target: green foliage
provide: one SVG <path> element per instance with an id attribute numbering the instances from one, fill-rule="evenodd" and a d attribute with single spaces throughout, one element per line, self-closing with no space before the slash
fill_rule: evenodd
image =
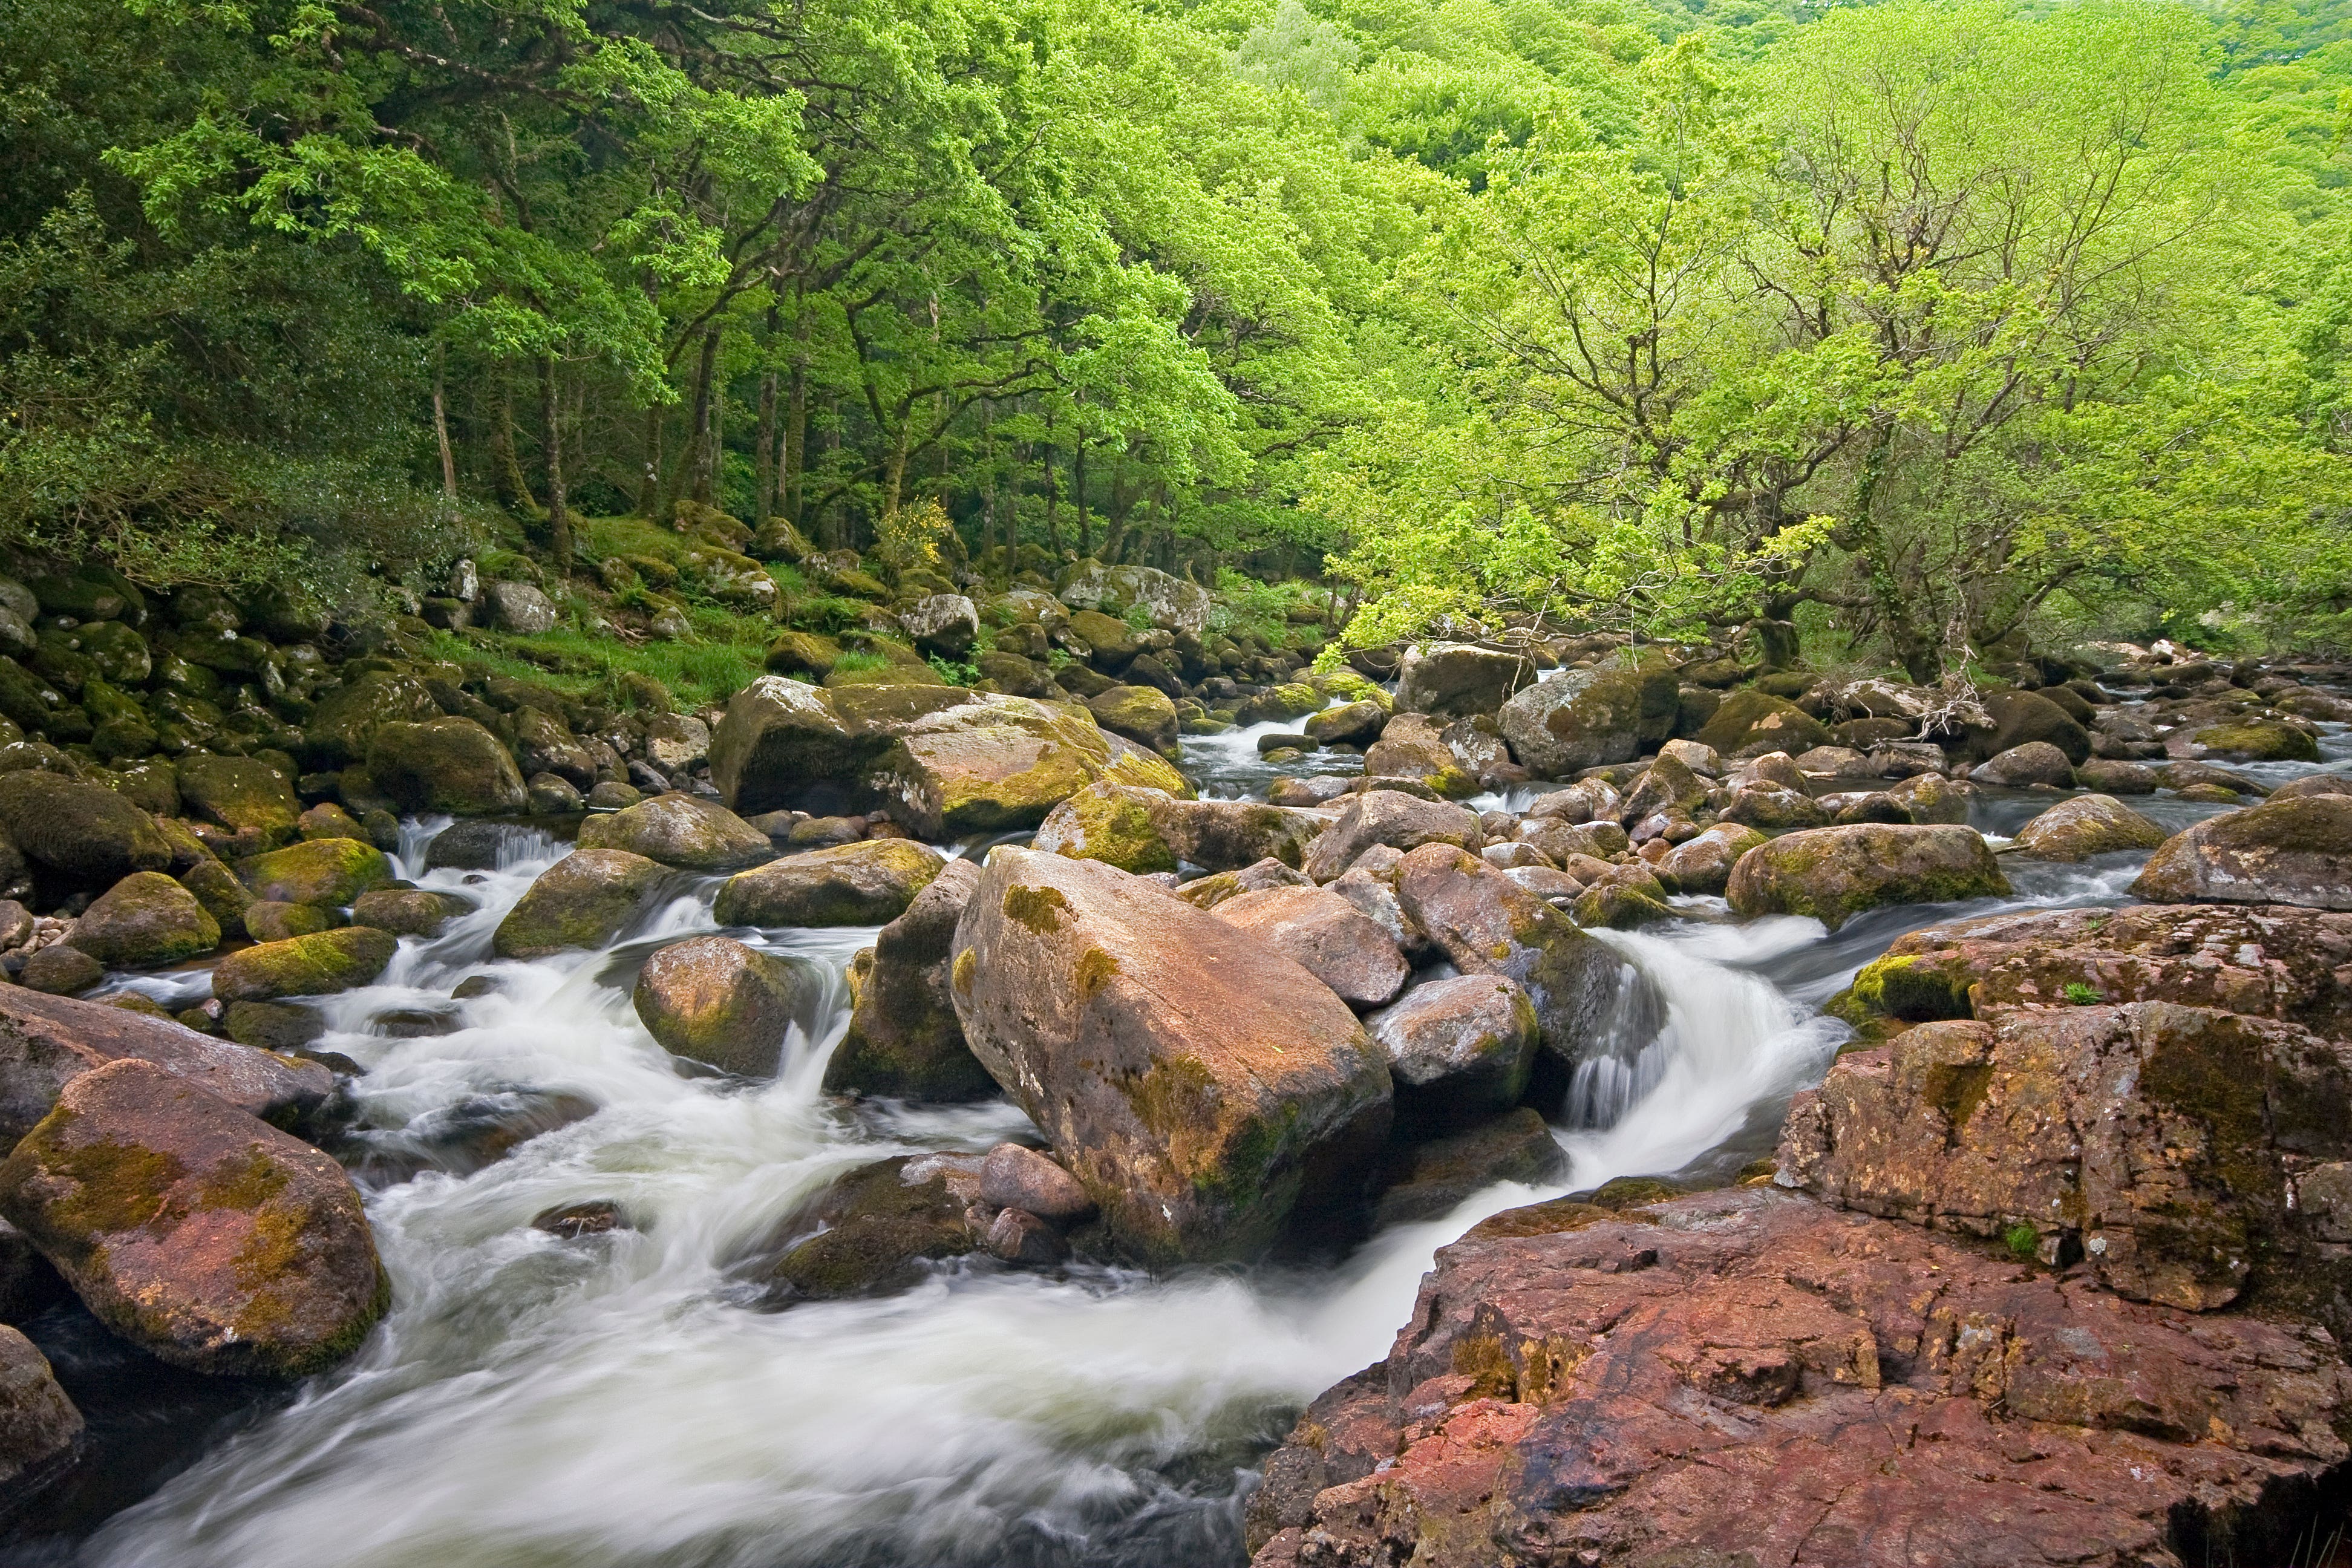
<path id="1" fill-rule="evenodd" d="M 943 679 L 951 685 L 968 687 L 974 685 L 981 678 L 979 669 L 974 663 L 950 659 L 935 655 L 927 659 L 928 664 Z"/>
<path id="2" fill-rule="evenodd" d="M 2064 998 L 2069 1004 L 2076 1005 L 2091 1005 L 2098 1004 L 2102 999 L 2100 993 L 2086 984 L 2080 982 L 2068 982 L 2063 988 Z"/>
<path id="3" fill-rule="evenodd" d="M 2021 1262 L 2031 1261 L 2036 1257 L 2040 1239 L 2038 1231 L 2032 1224 L 2020 1223 L 2010 1227 L 2002 1234 L 2003 1244 L 2013 1257 Z"/>

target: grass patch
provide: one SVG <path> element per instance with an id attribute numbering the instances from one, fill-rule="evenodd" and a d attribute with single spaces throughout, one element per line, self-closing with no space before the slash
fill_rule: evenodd
<path id="1" fill-rule="evenodd" d="M 2003 1243 L 2011 1255 L 2021 1262 L 2032 1261 L 2035 1257 L 2039 1244 L 2039 1233 L 2033 1226 L 2021 1222 L 2008 1228 L 2003 1234 Z"/>
<path id="2" fill-rule="evenodd" d="M 428 658 L 488 666 L 491 673 L 539 682 L 572 697 L 614 708 L 633 705 L 620 682 L 623 674 L 644 674 L 662 683 L 685 709 L 719 705 L 763 672 L 766 628 L 764 622 L 692 605 L 687 614 L 697 633 L 695 640 L 635 644 L 564 626 L 533 637 L 474 630 L 463 635 L 436 632 L 424 650 Z"/>

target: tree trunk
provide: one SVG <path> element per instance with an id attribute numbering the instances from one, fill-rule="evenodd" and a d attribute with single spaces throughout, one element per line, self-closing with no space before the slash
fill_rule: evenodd
<path id="1" fill-rule="evenodd" d="M 649 520 L 658 514 L 666 412 L 663 405 L 656 403 L 646 408 L 643 468 L 637 503 L 637 511 Z"/>
<path id="2" fill-rule="evenodd" d="M 440 462 L 445 499 L 455 501 L 457 492 L 454 452 L 447 422 L 445 374 L 445 351 L 442 345 L 436 344 L 432 400 L 434 425 Z"/>
<path id="3" fill-rule="evenodd" d="M 804 312 L 797 315 L 795 324 L 796 348 L 792 366 L 783 460 L 786 514 L 797 527 L 803 523 L 807 430 L 807 319 Z"/>
<path id="4" fill-rule="evenodd" d="M 1051 437 L 1052 427 L 1049 420 L 1047 439 L 1044 451 L 1044 466 L 1047 488 L 1045 516 L 1048 547 L 1052 556 L 1057 563 L 1064 558 L 1058 519 L 1058 471 L 1055 463 L 1055 451 Z"/>
<path id="5" fill-rule="evenodd" d="M 688 494 L 697 501 L 709 505 L 711 496 L 711 428 L 713 411 L 713 386 L 719 332 L 715 326 L 705 331 L 699 356 L 691 407 L 689 444 L 686 465 Z"/>
<path id="6" fill-rule="evenodd" d="M 1077 437 L 1073 455 L 1073 502 L 1075 510 L 1079 558 L 1084 559 L 1094 555 L 1086 501 L 1086 475 L 1085 467 L 1086 441 L 1082 432 Z"/>
<path id="7" fill-rule="evenodd" d="M 1939 650 L 1922 627 L 1906 594 L 1893 552 L 1874 515 L 1875 493 L 1883 479 L 1895 437 L 1894 422 L 1882 420 L 1864 459 L 1854 501 L 1853 545 L 1864 561 L 1873 598 L 1897 658 L 1911 680 L 1919 685 L 1933 684 L 1942 675 Z"/>
<path id="8" fill-rule="evenodd" d="M 569 582 L 572 568 L 572 539 L 567 503 L 562 449 L 562 412 L 555 358 L 551 353 L 542 355 L 540 365 L 542 436 L 551 543 L 559 581 Z"/>
<path id="9" fill-rule="evenodd" d="M 778 375 L 772 361 L 762 371 L 760 384 L 755 458 L 754 524 L 763 523 L 773 512 L 775 498 Z M 779 317 L 779 308 L 772 301 L 766 316 L 766 350 L 772 355 Z"/>
<path id="10" fill-rule="evenodd" d="M 515 437 L 511 385 L 504 375 L 499 375 L 497 404 L 491 434 L 493 464 L 497 472 L 502 504 L 520 513 L 530 513 L 538 506 L 520 464 Z"/>
<path id="11" fill-rule="evenodd" d="M 886 468 L 883 518 L 895 518 L 900 509 L 904 483 L 908 458 L 912 416 L 911 412 L 901 420 L 898 436 Z"/>

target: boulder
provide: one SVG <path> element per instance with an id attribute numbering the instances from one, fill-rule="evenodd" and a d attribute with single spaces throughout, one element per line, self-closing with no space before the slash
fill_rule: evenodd
<path id="1" fill-rule="evenodd" d="M 1469 644 L 1441 641 L 1410 647 L 1399 666 L 1395 707 L 1399 712 L 1420 712 L 1448 719 L 1496 713 L 1514 693 L 1535 679 L 1535 668 L 1527 655 Z"/>
<path id="2" fill-rule="evenodd" d="M 1567 777 L 1589 768 L 1631 761 L 1639 754 L 1643 742 L 1662 742 L 1672 734 L 1680 701 L 1677 677 L 1661 663 L 1650 662 L 1631 668 L 1616 663 L 1554 674 L 1519 691 L 1502 705 L 1497 721 L 1516 759 L 1538 777 Z"/>
<path id="3" fill-rule="evenodd" d="M 303 808 L 285 777 L 264 763 L 249 758 L 191 753 L 180 759 L 176 770 L 177 790 L 190 815 L 237 833 L 253 833 L 266 845 L 280 844 L 297 834 Z"/>
<path id="4" fill-rule="evenodd" d="M 384 971 L 397 949 L 397 939 L 391 933 L 372 928 L 355 926 L 262 942 L 224 956 L 213 972 L 214 994 L 224 1002 L 272 1000 L 280 997 L 331 994 L 370 984 Z"/>
<path id="5" fill-rule="evenodd" d="M 581 847 L 621 849 L 668 866 L 700 871 L 733 870 L 772 859 L 776 852 L 768 837 L 724 807 L 698 796 L 676 792 L 660 795 L 617 812 L 592 816 L 581 825 L 577 841 Z"/>
<path id="6" fill-rule="evenodd" d="M 1034 848 L 1072 858 L 1097 860 L 1135 874 L 1175 871 L 1180 858 L 1165 835 L 1157 807 L 1172 800 L 1165 792 L 1098 780 L 1071 795 L 1050 811 L 1032 841 Z"/>
<path id="7" fill-rule="evenodd" d="M 544 592 L 533 584 L 514 581 L 494 581 L 484 585 L 484 593 L 493 623 L 500 629 L 525 635 L 535 635 L 552 630 L 558 616 L 555 605 Z"/>
<path id="8" fill-rule="evenodd" d="M 1521 1107 L 1465 1130 L 1409 1146 L 1391 1157 L 1383 1173 L 1384 1186 L 1372 1214 L 1375 1227 L 1441 1218 L 1470 1198 L 1503 1181 L 1534 1186 L 1558 1184 L 1569 1174 L 1570 1158 L 1539 1112 L 1529 1107 Z"/>
<path id="9" fill-rule="evenodd" d="M 2079 764 L 2091 755 L 2090 735 L 2080 721 L 2053 700 L 2038 693 L 2015 689 L 2000 689 L 1983 693 L 1980 700 L 1990 723 L 1968 727 L 1961 735 L 1960 745 L 1972 761 L 1982 761 L 2031 742 L 2047 742 L 2063 752 L 2070 763 Z"/>
<path id="10" fill-rule="evenodd" d="M 574 790 L 592 788 L 596 781 L 597 755 L 578 739 L 562 718 L 530 703 L 516 708 L 510 721 L 515 763 L 518 772 L 524 776 L 527 795 L 532 779 L 543 774 L 557 778 Z"/>
<path id="11" fill-rule="evenodd" d="M 772 1076 L 780 1067 L 788 1027 L 814 1001 L 819 985 L 794 963 L 725 937 L 706 935 L 665 946 L 646 962 L 635 986 L 632 1003 L 640 1020 L 666 1051 L 745 1076 Z"/>
<path id="12" fill-rule="evenodd" d="M 1211 910 L 1224 901 L 1248 893 L 1276 888 L 1314 886 L 1302 873 L 1270 858 L 1235 871 L 1223 872 L 1192 880 L 1172 889 L 1175 895 L 1199 909 Z"/>
<path id="13" fill-rule="evenodd" d="M 1707 828 L 1670 850 L 1658 865 L 1658 870 L 1685 894 L 1721 895 L 1727 888 L 1733 868 L 1742 855 L 1766 841 L 1763 833 L 1737 823 L 1721 823 Z"/>
<path id="14" fill-rule="evenodd" d="M 2114 795 L 2153 794 L 2158 786 L 2155 770 L 2140 763 L 2095 756 L 2075 767 L 2074 782 L 2080 787 Z"/>
<path id="15" fill-rule="evenodd" d="M 110 789 L 35 768 L 0 773 L 0 834 L 30 862 L 46 890 L 52 882 L 63 889 L 103 889 L 135 872 L 168 870 L 173 859 L 170 847 L 153 818 Z"/>
<path id="16" fill-rule="evenodd" d="M 319 698 L 303 727 L 303 761 L 308 765 L 323 769 L 340 769 L 365 761 L 375 731 L 384 724 L 425 722 L 440 718 L 442 710 L 423 681 L 413 675 L 377 668 L 365 671 Z"/>
<path id="17" fill-rule="evenodd" d="M 56 1109 L 0 1164 L 0 1212 L 35 1242 L 93 1313 L 118 1335 L 165 1361 L 205 1373 L 292 1377 L 321 1370 L 351 1354 L 382 1314 L 391 1296 L 356 1190 L 334 1160 L 167 1071 L 145 1062 L 124 1059 L 83 1075 L 66 1088 Z"/>
<path id="18" fill-rule="evenodd" d="M 1402 851 L 1434 843 L 1475 850 L 1483 845 L 1484 837 L 1477 816 L 1461 805 L 1428 801 L 1395 790 L 1371 789 L 1346 800 L 1328 828 L 1310 845 L 1301 867 L 1310 879 L 1321 884 L 1335 879 L 1369 848 L 1380 844 Z"/>
<path id="19" fill-rule="evenodd" d="M 1205 630 L 1213 604 L 1209 593 L 1198 585 L 1155 568 L 1137 566 L 1108 566 L 1088 559 L 1076 564 L 1066 576 L 1057 593 L 1062 603 L 1075 609 L 1110 610 L 1118 614 L 1140 605 L 1155 627 L 1199 638 Z"/>
<path id="20" fill-rule="evenodd" d="M 338 918 L 340 912 L 330 907 L 270 900 L 256 900 L 246 907 L 242 919 L 246 934 L 257 942 L 267 942 L 332 929 L 349 922 Z"/>
<path id="21" fill-rule="evenodd" d="M 1626 964 L 1546 901 L 1475 856 L 1444 843 L 1413 849 L 1396 867 L 1394 888 L 1403 914 L 1466 974 L 1507 978 L 1524 990 L 1535 1007 L 1542 1047 L 1563 1063 L 1573 1064 L 1605 1038 L 1627 985 L 1640 982 Z"/>
<path id="22" fill-rule="evenodd" d="M 2320 1332 L 2251 1318 L 2203 1319 L 2118 1300 L 2081 1278 L 2027 1268 L 1977 1244 L 1832 1209 L 1795 1194 L 1748 1186 L 1617 1212 L 1565 1199 L 1494 1216 L 1441 1252 L 1386 1360 L 1333 1387 L 1308 1407 L 1248 1506 L 1254 1568 L 1538 1568 L 1578 1563 L 1694 1568 L 1787 1563 L 1807 1568 L 2112 1568 L 2203 1559 L 2193 1541 L 2225 1541 L 2237 1562 L 2288 1562 L 2305 1517 L 2276 1507 L 2338 1464 L 2352 1377 Z"/>
<path id="23" fill-rule="evenodd" d="M 238 877 L 257 899 L 341 909 L 349 907 L 362 895 L 388 886 L 395 879 L 390 860 L 372 845 L 352 838 L 310 839 L 239 862 Z"/>
<path id="24" fill-rule="evenodd" d="M 646 716 L 644 747 L 649 763 L 667 775 L 677 775 L 707 762 L 711 742 L 710 730 L 701 719 L 683 714 L 658 712 Z"/>
<path id="25" fill-rule="evenodd" d="M 943 861 L 938 854 L 905 839 L 876 839 L 792 855 L 732 877 L 718 890 L 713 916 L 720 924 L 767 928 L 877 925 L 897 918 L 939 873 Z"/>
<path id="26" fill-rule="evenodd" d="M 2051 742 L 2035 741 L 2010 748 L 1979 763 L 1969 772 L 1971 783 L 2017 788 L 2038 785 L 2064 788 L 2074 784 L 2074 766 L 2065 753 Z"/>
<path id="27" fill-rule="evenodd" d="M 1173 703 L 1165 693 L 1146 685 L 1116 685 L 1087 700 L 1087 706 L 1100 727 L 1162 753 L 1174 754 L 1178 744 L 1179 717 Z"/>
<path id="28" fill-rule="evenodd" d="M 1460 761 L 1437 723 L 1418 712 L 1403 711 L 1384 721 L 1381 736 L 1366 752 L 1364 770 L 1368 777 L 1419 779 L 1441 793 L 1459 795 L 1474 792 L 1476 783 L 1461 768 Z"/>
<path id="29" fill-rule="evenodd" d="M 1152 814 L 1162 837 L 1179 860 L 1213 872 L 1237 870 L 1270 858 L 1290 867 L 1301 866 L 1316 840 L 1330 824 L 1330 815 L 1318 810 L 1279 806 L 1245 800 L 1181 800 L 1163 796 L 1152 804 Z"/>
<path id="30" fill-rule="evenodd" d="M 1101 1207 L 1111 1236 L 1139 1258 L 1160 1263 L 1248 1257 L 1272 1241 L 1297 1209 L 1349 1198 L 1366 1179 L 1391 1116 L 1388 1070 L 1347 1007 L 1307 971 L 1239 929 L 1141 880 L 1097 863 L 1002 847 L 992 853 L 958 926 L 950 980 L 955 1006 L 974 1055 L 1046 1135 L 1057 1157 Z"/>
<path id="31" fill-rule="evenodd" d="M 765 675 L 735 692 L 712 736 L 709 753 L 713 782 L 727 807 L 748 816 L 776 809 L 856 793 L 865 773 L 891 745 L 887 729 L 845 717 L 831 691 L 796 680 Z M 964 699 L 958 689 L 938 688 L 923 699 L 949 706 Z"/>
<path id="32" fill-rule="evenodd" d="M 1346 745 L 1369 745 L 1378 739 L 1389 718 L 1388 710 L 1373 700 L 1357 700 L 1338 704 L 1307 716 L 1302 727 L 1305 733 L 1320 746 Z"/>
<path id="33" fill-rule="evenodd" d="M 978 865 L 961 858 L 949 860 L 904 910 L 877 933 L 871 969 L 857 990 L 848 1027 L 826 1065 L 823 1083 L 828 1091 L 926 1103 L 954 1103 L 992 1097 L 998 1087 L 967 1047 L 950 988 L 955 928 L 981 877 Z"/>
<path id="34" fill-rule="evenodd" d="M 2186 756 L 2237 762 L 2318 762 L 2320 754 L 2315 739 L 2306 730 L 2274 721 L 2249 719 L 2197 730 L 2187 737 Z"/>
<path id="35" fill-rule="evenodd" d="M 1920 825 L 1960 825 L 1968 823 L 1974 786 L 1931 773 L 1910 776 L 1892 786 L 1885 793 L 1909 814 L 1912 821 Z"/>
<path id="36" fill-rule="evenodd" d="M 471 718 L 444 717 L 419 723 L 388 722 L 374 729 L 365 757 L 369 775 L 399 809 L 408 812 L 445 812 L 459 816 L 505 815 L 521 812 L 527 803 L 527 791 L 515 762 L 499 738 Z"/>
<path id="37" fill-rule="evenodd" d="M 2011 891 L 1990 847 L 1974 829 L 1962 826 L 1866 824 L 1811 829 L 1786 835 L 1748 851 L 1734 867 L 1725 895 L 1739 915 L 1791 914 L 1814 917 L 1833 931 L 1864 910 L 1892 904 L 1948 902 L 1979 897 L 2006 895 Z"/>
<path id="38" fill-rule="evenodd" d="M 1360 1009 L 1382 1007 L 1398 996 L 1411 971 L 1389 933 L 1344 899 L 1321 888 L 1285 887 L 1248 892 L 1215 904 L 1214 916 L 1253 935 L 1269 950 L 1296 961 L 1350 1006 Z"/>
<path id="39" fill-rule="evenodd" d="M 492 949 L 499 957 L 520 959 L 547 957 L 568 950 L 602 948 L 615 939 L 645 908 L 665 879 L 664 868 L 643 857 L 614 849 L 580 849 L 554 863 L 536 879 L 497 928 Z"/>
<path id="40" fill-rule="evenodd" d="M 2330 910 L 2352 910 L 2352 795 L 2326 795 L 2287 798 L 2209 818 L 2164 841 L 2154 852 L 2130 889 L 2134 896 L 2155 902 L 2280 903 Z"/>
<path id="41" fill-rule="evenodd" d="M 982 1169 L 979 1193 L 982 1202 L 1000 1208 L 1018 1209 L 1055 1225 L 1066 1226 L 1084 1220 L 1097 1211 L 1083 1185 L 1053 1160 L 1032 1149 L 1007 1142 L 990 1150 Z"/>
<path id="42" fill-rule="evenodd" d="M 212 1037 L 176 1023 L 100 1004 L 42 994 L 22 987 L 0 987 L 0 1143 L 13 1143 L 52 1110 L 65 1087 L 81 1075 L 117 1060 L 140 1059 L 178 1075 L 236 1108 L 280 1126 L 296 1125 L 317 1111 L 336 1088 L 332 1072 L 315 1064 L 289 1060 Z"/>
<path id="43" fill-rule="evenodd" d="M 2099 854 L 2156 848 L 2168 837 L 2163 828 L 2109 795 L 2095 794 L 2076 796 L 2043 811 L 2018 831 L 2016 846 L 2039 858 L 2055 861 L 2079 861 Z"/>
<path id="44" fill-rule="evenodd" d="M 2352 776 L 2336 773 L 2315 773 L 2292 780 L 2271 792 L 2268 798 L 2274 800 L 2297 798 L 2318 795 L 2352 795 Z"/>
<path id="45" fill-rule="evenodd" d="M 1080 610 L 1070 616 L 1069 631 L 1091 652 L 1094 667 L 1108 674 L 1123 668 L 1137 656 L 1140 647 L 1134 629 L 1118 618 L 1090 610 Z"/>
<path id="46" fill-rule="evenodd" d="M 924 653 L 952 659 L 964 658 L 977 639 L 979 628 L 978 611 L 971 599 L 959 594 L 935 594 L 920 600 L 898 617 L 900 626 L 913 644 Z"/>
<path id="47" fill-rule="evenodd" d="M 474 911 L 478 906 L 471 900 L 460 894 L 419 889 L 382 889 L 362 895 L 352 908 L 352 923 L 406 936 L 433 937 L 451 921 Z"/>
<path id="48" fill-rule="evenodd" d="M 910 1286 L 923 1279 L 927 1265 L 964 1255 L 979 1247 L 987 1233 L 976 1212 L 981 1156 L 934 1154 L 894 1157 L 858 1167 L 836 1179 L 786 1221 L 782 1233 L 792 1239 L 779 1259 L 763 1271 L 769 1283 L 789 1300 L 819 1300 L 876 1296 Z"/>
<path id="49" fill-rule="evenodd" d="M 2003 1241 L 2051 1262 L 2081 1255 L 2102 1283 L 2129 1298 L 2200 1311 L 2234 1302 L 2258 1273 L 2342 1326 L 2352 1315 L 2352 1255 L 2326 1256 L 2297 1244 L 2305 1220 L 2292 1198 L 2290 1174 L 2303 1161 L 2341 1162 L 2352 1155 L 2352 1127 L 2343 1112 L 2352 1090 L 2352 1046 L 2323 1040 L 2293 1025 L 2162 1002 L 2000 1010 L 1988 1019 L 1919 1024 L 1876 1049 L 1843 1055 L 1820 1089 L 1800 1094 L 1783 1128 L 1779 1181 L 1846 1208 Z"/>
<path id="50" fill-rule="evenodd" d="M 1055 805 L 1099 777 L 1191 795 L 1192 788 L 1167 761 L 1105 734 L 1086 710 L 992 693 L 896 726 L 896 741 L 874 771 L 873 784 L 894 820 L 919 837 L 934 840 L 953 834 L 1038 826 Z"/>
<path id="51" fill-rule="evenodd" d="M 78 995 L 93 988 L 105 977 L 105 967 L 100 961 L 68 943 L 56 941 L 34 952 L 25 963 L 16 977 L 20 984 L 37 993 L 65 996 Z"/>
<path id="52" fill-rule="evenodd" d="M 74 925 L 72 945 L 111 967 L 153 967 L 166 965 L 209 952 L 220 945 L 221 925 L 192 892 L 159 870 L 128 876 L 91 903 Z"/>
<path id="53" fill-rule="evenodd" d="M 0 1517 L 5 1517 L 70 1467 L 80 1453 L 85 1433 L 84 1418 L 58 1383 L 48 1362 L 33 1343 L 14 1327 L 0 1326 Z"/>
<path id="54" fill-rule="evenodd" d="M 1786 700 L 1750 689 L 1731 692 L 1693 738 L 1727 759 L 1751 758 L 1777 751 L 1793 755 L 1832 742 L 1832 737 L 1825 726 Z"/>
<path id="55" fill-rule="evenodd" d="M 1367 1031 L 1387 1058 L 1394 1082 L 1400 1120 L 1415 1126 L 1461 1126 L 1493 1117 L 1517 1105 L 1527 1090 L 1540 1032 L 1534 1003 L 1517 983 L 1501 975 L 1462 974 L 1416 985 L 1397 1003 L 1366 1018 Z"/>

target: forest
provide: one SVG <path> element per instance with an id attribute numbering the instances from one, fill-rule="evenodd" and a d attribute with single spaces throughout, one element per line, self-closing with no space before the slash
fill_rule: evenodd
<path id="1" fill-rule="evenodd" d="M 2169 637 L 2216 651 L 2340 646 L 2351 610 L 2352 18 L 2326 1 L 1806 4 L 1784 0 L 0 0 L 0 543 L 44 559 L 100 559 L 146 585 L 296 586 L 345 610 L 432 588 L 457 559 L 512 546 L 568 578 L 595 568 L 591 521 L 712 508 L 816 550 L 866 550 L 925 532 L 997 582 L 1087 558 L 1158 566 L 1203 584 L 1307 580 L 1346 615 L 1354 647 L 1529 616 L 1647 638 L 1705 639 L 1759 616 L 1917 682 L 2024 643 Z"/>

